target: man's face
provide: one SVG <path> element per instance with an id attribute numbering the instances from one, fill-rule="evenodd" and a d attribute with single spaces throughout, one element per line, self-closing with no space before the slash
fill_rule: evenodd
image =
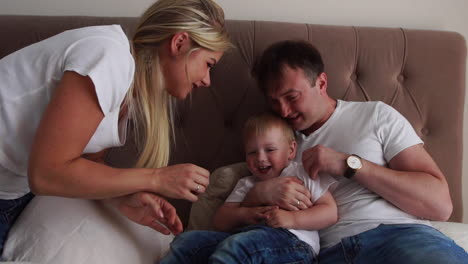
<path id="1" fill-rule="evenodd" d="M 277 82 L 271 81 L 267 88 L 267 98 L 271 108 L 288 122 L 294 129 L 302 132 L 308 135 L 323 125 L 330 115 L 328 106 L 329 98 L 326 92 L 326 75 L 323 73 L 318 76 L 313 86 L 308 78 L 304 74 L 303 69 L 293 69 L 286 66 L 281 79 Z"/>

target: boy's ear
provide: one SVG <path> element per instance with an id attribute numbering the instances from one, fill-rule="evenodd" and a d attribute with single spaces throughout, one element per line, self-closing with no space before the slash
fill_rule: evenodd
<path id="1" fill-rule="evenodd" d="M 290 144 L 290 151 L 289 160 L 293 160 L 295 158 L 297 149 L 297 143 L 294 139 Z"/>
<path id="2" fill-rule="evenodd" d="M 170 51 L 172 56 L 177 56 L 183 54 L 189 50 L 191 42 L 190 38 L 187 32 L 179 32 L 175 34 L 171 37 L 170 44 Z"/>

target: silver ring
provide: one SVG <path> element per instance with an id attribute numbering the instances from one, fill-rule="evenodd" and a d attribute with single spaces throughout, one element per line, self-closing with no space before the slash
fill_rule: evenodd
<path id="1" fill-rule="evenodd" d="M 200 189 L 200 184 L 197 184 L 196 191 L 197 193 Z"/>
<path id="2" fill-rule="evenodd" d="M 299 206 L 300 205 L 300 201 L 298 200 L 297 199 L 296 206 Z"/>

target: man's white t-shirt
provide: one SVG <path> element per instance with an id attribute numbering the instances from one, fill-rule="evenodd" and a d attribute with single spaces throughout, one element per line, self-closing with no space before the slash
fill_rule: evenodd
<path id="1" fill-rule="evenodd" d="M 313 180 L 308 176 L 301 163 L 293 161 L 283 170 L 280 177 L 295 176 L 302 180 L 304 182 L 304 186 L 311 192 L 313 202 L 317 201 L 330 187 L 336 183 L 336 180 L 328 176 L 320 177 L 319 179 Z M 232 203 L 239 203 L 243 201 L 246 195 L 256 182 L 256 178 L 253 176 L 249 176 L 240 179 L 231 193 L 225 201 L 225 203 L 231 202 Z M 297 236 L 297 237 L 311 246 L 317 255 L 320 249 L 319 236 L 317 230 L 301 230 L 289 229 L 289 231 Z"/>
<path id="2" fill-rule="evenodd" d="M 308 136 L 297 131 L 296 136 L 299 146 L 296 159 L 301 161 L 303 151 L 319 144 L 333 149 L 340 152 L 359 155 L 361 158 L 385 167 L 393 157 L 406 148 L 423 143 L 409 122 L 398 112 L 393 108 L 381 102 L 349 102 L 338 100 L 335 111 L 323 126 Z M 339 221 L 334 225 L 320 231 L 321 244 L 324 248 L 332 246 L 339 242 L 342 238 L 355 235 L 374 228 L 381 224 L 416 223 L 430 225 L 428 221 L 421 220 L 403 211 L 373 192 L 353 180 L 339 175 L 337 187 L 332 192 L 337 204 Z"/>
<path id="3" fill-rule="evenodd" d="M 5 57 L 0 60 L 0 168 L 0 199 L 12 199 L 17 198 L 29 192 L 27 177 L 28 160 L 34 136 L 44 111 L 65 71 L 73 71 L 83 76 L 89 76 L 93 82 L 101 110 L 105 116 L 87 145 L 83 153 L 94 153 L 110 147 L 123 145 L 125 138 L 126 119 L 119 125 L 119 111 L 124 98 L 133 80 L 135 64 L 131 53 L 128 39 L 119 24 L 106 26 L 95 26 L 66 31 L 52 37 L 28 46 Z"/>

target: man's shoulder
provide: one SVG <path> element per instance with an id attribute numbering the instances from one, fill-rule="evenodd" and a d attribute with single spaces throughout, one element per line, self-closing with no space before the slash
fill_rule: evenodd
<path id="1" fill-rule="evenodd" d="M 339 100 L 340 104 L 341 111 L 347 113 L 351 113 L 355 111 L 358 111 L 362 113 L 368 112 L 369 113 L 377 113 L 383 111 L 385 112 L 390 111 L 394 111 L 395 109 L 391 106 L 381 101 L 340 101 Z"/>
<path id="2" fill-rule="evenodd" d="M 344 107 L 363 107 L 367 108 L 378 107 L 392 107 L 382 101 L 350 101 L 338 100 L 339 103 Z"/>

